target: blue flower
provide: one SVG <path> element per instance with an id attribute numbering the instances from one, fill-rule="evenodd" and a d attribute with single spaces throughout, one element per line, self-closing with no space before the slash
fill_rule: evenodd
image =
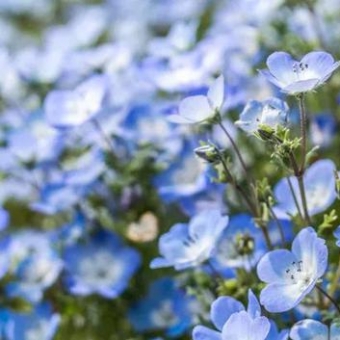
<path id="1" fill-rule="evenodd" d="M 220 297 L 212 303 L 210 315 L 212 322 L 218 331 L 216 331 L 201 325 L 195 327 L 193 331 L 193 340 L 220 340 L 224 339 L 247 340 L 261 340 L 267 339 L 271 326 L 269 320 L 265 317 L 261 316 L 261 309 L 257 299 L 250 289 L 248 295 L 248 308 L 246 312 L 243 305 L 238 301 L 231 297 Z"/>
<path id="2" fill-rule="evenodd" d="M 254 223 L 252 216 L 245 214 L 239 214 L 231 217 L 227 230 L 225 229 L 217 244 L 215 253 L 212 259 L 212 263 L 217 270 L 223 273 L 226 270 L 230 268 L 244 268 L 249 271 L 254 267 L 267 250 L 261 231 Z"/>
<path id="3" fill-rule="evenodd" d="M 192 323 L 191 305 L 193 301 L 179 288 L 177 286 L 175 281 L 166 277 L 153 282 L 150 286 L 148 294 L 145 298 L 133 304 L 129 310 L 128 317 L 134 328 L 139 332 L 143 332 L 157 330 L 165 330 L 167 336 L 173 337 L 181 335 Z"/>
<path id="4" fill-rule="evenodd" d="M 327 81 L 332 74 L 339 66 L 340 62 L 335 62 L 333 57 L 328 53 L 319 51 L 315 51 L 307 54 L 299 61 L 294 60 L 291 55 L 285 52 L 276 52 L 270 55 L 267 60 L 267 64 L 268 70 L 262 70 L 261 73 L 271 82 L 278 87 L 284 92 L 293 95 L 310 91 L 315 89 Z"/>
<path id="5" fill-rule="evenodd" d="M 132 248 L 124 246 L 119 238 L 115 234 L 105 231 L 101 231 L 92 236 L 86 243 L 82 243 L 69 246 L 65 249 L 64 256 L 66 276 L 64 281 L 68 290 L 73 294 L 85 296 L 92 294 L 98 294 L 107 298 L 115 298 L 121 294 L 127 287 L 130 279 L 139 266 L 141 261 L 139 253 Z"/>
<path id="6" fill-rule="evenodd" d="M 336 230 L 333 232 L 335 233 L 333 233 L 337 240 L 336 243 L 337 246 L 340 247 L 340 226 L 338 226 Z"/>
<path id="7" fill-rule="evenodd" d="M 202 95 L 199 95 L 188 97 L 182 100 L 179 106 L 179 113 L 173 115 L 167 117 L 171 122 L 183 124 L 192 124 L 205 122 L 209 119 L 213 118 L 216 114 L 221 108 L 223 104 L 224 98 L 224 77 L 220 76 L 214 81 L 210 87 L 206 96 Z"/>
<path id="8" fill-rule="evenodd" d="M 208 165 L 200 161 L 195 155 L 193 151 L 193 147 L 194 143 L 191 141 L 185 140 L 181 150 L 178 155 L 167 168 L 154 178 L 154 184 L 157 188 L 160 196 L 164 201 L 169 202 L 181 199 L 182 198 L 189 198 L 201 192 L 207 188 L 211 181 L 208 176 L 209 169 Z"/>
<path id="9" fill-rule="evenodd" d="M 301 321 L 300 321 L 293 326 L 290 332 L 290 338 L 293 340 L 319 340 L 323 339 L 328 340 L 336 340 L 340 338 L 340 327 L 335 322 L 329 327 L 325 325 L 318 321 L 310 319 L 306 319 Z"/>
<path id="10" fill-rule="evenodd" d="M 7 228 L 10 220 L 10 216 L 7 210 L 4 209 L 0 207 L 0 231 L 1 231 Z"/>
<path id="11" fill-rule="evenodd" d="M 332 205 L 336 197 L 335 184 L 335 164 L 330 160 L 319 160 L 310 166 L 305 172 L 303 178 L 307 201 L 307 208 L 310 216 L 323 212 Z M 274 189 L 274 193 L 277 203 L 274 209 L 278 216 L 284 218 L 289 218 L 288 215 L 295 215 L 299 212 L 286 177 L 278 182 Z M 302 211 L 302 202 L 297 179 L 295 176 L 291 176 L 290 178 L 300 211 Z"/>
<path id="12" fill-rule="evenodd" d="M 320 114 L 313 116 L 311 121 L 310 128 L 310 137 L 313 144 L 322 147 L 320 148 L 325 148 L 329 147 L 332 143 L 334 139 L 336 131 L 337 125 L 336 120 L 334 116 L 335 115 L 323 113 L 325 114 Z"/>
<path id="13" fill-rule="evenodd" d="M 30 206 L 32 210 L 37 211 L 44 214 L 51 215 L 55 214 L 59 212 L 67 210 L 71 208 L 77 204 L 85 191 L 85 187 L 78 187 L 67 185 L 63 180 L 62 182 L 52 183 L 48 183 L 44 186 L 40 192 L 40 200 L 36 202 L 31 203 Z"/>
<path id="14" fill-rule="evenodd" d="M 7 340 L 25 340 L 29 339 L 52 340 L 57 330 L 60 320 L 60 315 L 53 312 L 50 304 L 44 302 L 43 304 L 37 305 L 31 313 L 19 313 L 9 312 L 5 324 L 4 329 Z"/>
<path id="15" fill-rule="evenodd" d="M 42 299 L 44 290 L 50 287 L 57 279 L 63 267 L 63 263 L 56 251 L 53 249 L 51 241 L 48 234 L 31 231 L 26 231 L 12 236 L 9 248 L 9 252 L 11 264 L 9 272 L 15 278 L 5 286 L 7 296 L 12 297 L 21 297 L 29 301 L 34 303 L 38 302 Z"/>
<path id="16" fill-rule="evenodd" d="M 264 255 L 259 262 L 257 268 L 257 272 L 260 279 L 268 284 L 261 292 L 260 299 L 261 304 L 270 312 L 283 312 L 291 309 L 298 305 L 301 301 L 314 287 L 318 279 L 325 273 L 327 265 L 328 253 L 327 247 L 324 240 L 318 237 L 313 228 L 307 227 L 300 231 L 293 241 L 292 246 L 292 252 L 285 249 L 271 251 Z"/>
<path id="17" fill-rule="evenodd" d="M 55 128 L 70 128 L 78 126 L 93 118 L 102 109 L 102 105 L 107 89 L 107 79 L 105 76 L 95 75 L 80 84 L 75 90 L 53 90 L 46 97 L 44 105 L 44 109 L 48 123 Z"/>
<path id="18" fill-rule="evenodd" d="M 180 270 L 196 266 L 210 258 L 215 248 L 217 241 L 228 224 L 229 216 L 222 216 L 218 210 L 205 210 L 191 219 L 189 224 L 180 223 L 176 224 L 165 234 L 160 237 L 159 244 L 159 251 L 162 256 L 151 261 L 151 268 L 157 268 L 174 266 L 175 270 Z"/>
<path id="19" fill-rule="evenodd" d="M 288 111 L 289 109 L 286 103 L 277 98 L 271 98 L 262 102 L 254 100 L 250 101 L 246 106 L 242 112 L 239 120 L 234 123 L 243 130 L 248 133 L 253 134 L 258 131 L 261 125 L 265 125 L 274 129 L 280 125 L 284 126 L 287 122 Z"/>

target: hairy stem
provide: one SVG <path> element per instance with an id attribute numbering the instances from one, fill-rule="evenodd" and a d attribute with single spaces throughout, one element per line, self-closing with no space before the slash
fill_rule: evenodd
<path id="1" fill-rule="evenodd" d="M 337 310 L 340 315 L 340 308 L 336 301 L 323 289 L 322 290 L 321 286 L 317 285 L 315 286 L 318 290 L 318 291 L 322 293 L 334 306 Z"/>

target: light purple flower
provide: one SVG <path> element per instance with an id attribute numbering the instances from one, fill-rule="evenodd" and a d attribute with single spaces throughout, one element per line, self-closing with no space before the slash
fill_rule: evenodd
<path id="1" fill-rule="evenodd" d="M 335 62 L 333 57 L 329 53 L 318 51 L 307 53 L 300 61 L 293 59 L 291 55 L 285 52 L 275 52 L 268 57 L 267 62 L 268 70 L 261 70 L 260 72 L 271 82 L 278 87 L 284 92 L 288 94 L 294 95 L 314 90 L 325 82 L 340 65 L 339 61 Z"/>
<path id="2" fill-rule="evenodd" d="M 269 252 L 263 256 L 258 265 L 257 269 L 258 277 L 268 285 L 261 291 L 260 301 L 267 311 L 275 313 L 287 311 L 297 306 L 308 293 L 312 291 L 317 281 L 326 271 L 328 255 L 328 250 L 324 240 L 317 237 L 316 233 L 312 227 L 307 227 L 300 231 L 293 242 L 291 251 L 284 249 L 274 250 Z"/>

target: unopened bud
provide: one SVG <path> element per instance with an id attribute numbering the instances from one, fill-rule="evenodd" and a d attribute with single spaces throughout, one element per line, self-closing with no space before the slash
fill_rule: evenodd
<path id="1" fill-rule="evenodd" d="M 196 156 L 210 163 L 216 163 L 220 161 L 220 153 L 216 146 L 208 144 L 195 148 L 194 151 L 196 155 Z"/>

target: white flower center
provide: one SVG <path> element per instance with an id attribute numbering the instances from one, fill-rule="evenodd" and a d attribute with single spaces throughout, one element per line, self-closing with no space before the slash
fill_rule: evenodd
<path id="1" fill-rule="evenodd" d="M 164 328 L 175 325 L 179 321 L 178 317 L 174 314 L 173 308 L 173 304 L 171 300 L 163 300 L 161 304 L 160 308 L 158 308 L 151 313 L 151 319 L 153 323 L 156 327 L 163 328 Z"/>
<path id="2" fill-rule="evenodd" d="M 115 283 L 121 276 L 124 269 L 122 263 L 118 260 L 114 258 L 112 254 L 106 251 L 99 251 L 96 253 L 88 256 L 84 258 L 80 261 L 78 270 L 78 274 L 81 278 L 84 283 L 85 281 L 87 285 L 96 287 L 101 286 L 106 286 Z"/>
<path id="3" fill-rule="evenodd" d="M 309 67 L 309 66 L 307 63 L 297 62 L 293 64 L 293 73 L 295 74 L 297 82 L 298 81 L 302 81 L 312 79 L 317 79 L 320 77 L 313 72 Z"/>
<path id="4" fill-rule="evenodd" d="M 290 283 L 299 285 L 301 291 L 305 290 L 305 288 L 309 286 L 309 285 L 313 279 L 313 275 L 311 271 L 305 266 L 304 265 L 302 260 L 298 261 L 293 261 L 290 266 L 286 269 L 286 279 L 291 282 Z"/>

